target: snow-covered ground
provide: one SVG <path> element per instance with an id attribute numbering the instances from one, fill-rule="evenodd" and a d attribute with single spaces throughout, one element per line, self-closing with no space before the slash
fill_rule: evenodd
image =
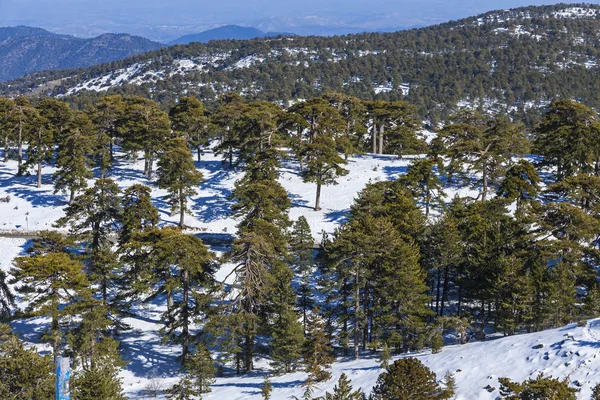
<path id="1" fill-rule="evenodd" d="M 441 353 L 433 354 L 427 351 L 406 355 L 418 358 L 436 373 L 439 380 L 448 370 L 455 375 L 457 386 L 457 400 L 494 400 L 499 394 L 498 377 L 508 377 L 518 382 L 542 374 L 563 379 L 567 377 L 577 386 L 582 385 L 578 399 L 589 399 L 592 388 L 600 379 L 600 319 L 591 321 L 583 328 L 573 324 L 562 328 L 535 333 L 444 347 Z M 130 362 L 121 375 L 126 393 L 132 399 L 148 399 L 146 390 L 151 386 L 166 389 L 177 381 L 181 373 L 177 359 L 179 347 L 162 344 L 159 331 L 161 324 L 162 303 L 159 298 L 155 303 L 135 310 L 139 317 L 124 320 L 133 328 L 121 336 L 124 358 Z M 257 372 L 237 377 L 232 370 L 227 370 L 225 377 L 217 379 L 212 386 L 212 392 L 202 396 L 207 400 L 225 399 L 230 400 L 261 399 L 261 387 L 265 376 L 268 372 L 268 363 L 264 360 L 257 360 Z M 331 380 L 316 386 L 314 396 L 322 395 L 326 391 L 332 391 L 341 373 L 345 373 L 351 380 L 355 388 L 360 387 L 369 394 L 381 371 L 377 357 L 366 352 L 359 361 L 340 358 L 333 366 L 333 376 Z M 274 399 L 289 399 L 291 395 L 301 397 L 306 373 L 299 372 L 280 376 L 272 377 Z M 7 270 L 13 257 L 22 253 L 27 247 L 26 239 L 0 238 L 0 267 Z M 14 327 L 25 340 L 43 350 L 44 346 L 39 344 L 39 334 L 46 322 L 41 318 L 15 322 Z"/>
<path id="2" fill-rule="evenodd" d="M 538 333 L 444 348 L 441 354 L 432 355 L 428 352 L 415 354 L 441 378 L 446 371 L 454 372 L 458 386 L 458 399 L 495 399 L 498 394 L 498 377 L 507 376 L 516 380 L 522 380 L 541 372 L 561 378 L 568 376 L 584 385 L 580 398 L 588 396 L 595 371 L 600 371 L 600 358 L 595 359 L 600 347 L 600 321 L 594 321 L 586 328 L 569 327 Z M 293 221 L 303 214 L 308 220 L 316 240 L 320 239 L 322 231 L 331 232 L 343 221 L 358 192 L 369 182 L 392 179 L 406 172 L 410 159 L 400 159 L 396 156 L 365 155 L 350 158 L 347 167 L 350 174 L 339 179 L 339 185 L 322 188 L 322 211 L 314 212 L 315 185 L 302 182 L 297 163 L 291 159 L 283 164 L 280 181 L 288 192 L 292 203 L 290 216 Z M 137 317 L 124 320 L 133 327 L 121 336 L 124 358 L 130 362 L 122 373 L 125 391 L 133 399 L 149 398 L 145 390 L 151 385 L 164 389 L 176 382 L 181 373 L 177 358 L 180 353 L 179 346 L 162 344 L 160 332 L 164 300 L 159 298 L 150 304 L 133 308 Z M 11 196 L 10 203 L 0 203 L 0 231 L 26 231 L 52 228 L 52 223 L 62 216 L 66 201 L 66 195 L 53 193 L 52 178 L 53 168 L 45 166 L 42 189 L 35 188 L 35 177 L 15 177 L 16 163 L 0 164 L 0 198 Z M 210 150 L 197 165 L 206 179 L 190 202 L 193 214 L 187 216 L 186 224 L 200 232 L 232 236 L 236 230 L 236 220 L 231 217 L 229 196 L 236 180 L 242 176 L 240 172 L 229 170 Z M 269 369 L 267 361 L 258 359 L 256 373 L 237 377 L 232 370 L 226 370 L 226 376 L 218 379 L 204 399 L 261 399 L 260 388 Z M 357 387 L 369 392 L 381 372 L 377 358 L 366 352 L 360 361 L 339 359 L 333 366 L 333 379 L 316 387 L 315 396 L 331 391 L 341 373 L 346 373 Z M 170 217 L 168 205 L 163 198 L 165 194 L 143 176 L 143 160 L 132 162 L 120 155 L 110 176 L 124 189 L 134 183 L 143 183 L 152 187 L 153 201 L 160 211 L 163 225 L 176 222 L 178 216 Z M 300 397 L 305 374 L 300 372 L 272 378 L 275 399 L 286 399 L 293 395 Z M 44 351 L 45 347 L 38 339 L 48 322 L 42 318 L 14 322 L 13 326 L 27 342 Z M 26 239 L 0 237 L 0 268 L 8 270 L 14 257 L 23 254 L 29 244 Z M 450 187 L 446 190 L 449 201 L 455 194 L 477 196 L 477 191 L 467 187 Z M 216 275 L 221 281 L 231 269 L 226 263 Z M 489 392 L 484 389 L 488 384 L 497 390 Z M 539 343 L 545 346 L 540 349 L 532 348 Z"/>
<path id="3" fill-rule="evenodd" d="M 384 155 L 365 155 L 350 158 L 345 168 L 349 170 L 349 174 L 338 179 L 339 184 L 323 187 L 321 201 L 322 211 L 313 211 L 317 185 L 302 182 L 297 162 L 290 160 L 284 162 L 280 182 L 288 192 L 292 205 L 289 217 L 294 220 L 303 215 L 307 218 L 316 240 L 320 240 L 323 231 L 330 233 L 342 222 L 357 194 L 370 182 L 393 179 L 405 173 L 412 157 L 400 159 L 396 156 Z M 52 224 L 64 214 L 67 198 L 66 194 L 55 194 L 52 182 L 53 167 L 45 166 L 43 172 L 43 186 L 38 189 L 35 184 L 36 176 L 16 177 L 17 166 L 15 160 L 0 164 L 0 199 L 10 196 L 10 203 L 0 202 L 0 231 L 23 231 L 54 229 Z M 197 165 L 206 180 L 197 188 L 198 194 L 192 197 L 189 203 L 192 214 L 186 217 L 186 226 L 207 233 L 231 235 L 235 233 L 237 221 L 230 214 L 231 202 L 228 198 L 236 182 L 243 174 L 236 170 L 231 170 L 221 163 L 221 157 L 208 150 Z M 163 224 L 176 223 L 179 216 L 170 216 L 170 207 L 164 199 L 166 191 L 159 189 L 143 175 L 143 158 L 133 162 L 118 154 L 116 165 L 108 175 L 123 189 L 140 182 L 151 187 L 154 204 L 159 210 Z M 456 194 L 477 197 L 477 191 L 468 187 L 452 188 L 446 190 L 449 200 Z M 88 184 L 93 186 L 93 179 Z"/>

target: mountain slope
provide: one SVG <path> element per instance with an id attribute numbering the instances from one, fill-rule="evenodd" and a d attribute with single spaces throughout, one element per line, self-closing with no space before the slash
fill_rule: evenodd
<path id="1" fill-rule="evenodd" d="M 236 25 L 228 25 L 193 34 L 185 35 L 169 43 L 170 45 L 187 44 L 194 42 L 206 43 L 213 40 L 229 40 L 234 39 L 239 40 L 243 40 L 266 37 L 277 36 L 280 34 L 273 32 L 267 33 L 255 28 L 249 27 L 244 27 Z"/>
<path id="2" fill-rule="evenodd" d="M 220 41 L 174 46 L 112 63 L 76 70 L 34 74 L 0 86 L 0 95 L 32 94 L 69 97 L 74 104 L 85 104 L 106 92 L 148 96 L 165 103 L 173 103 L 183 92 L 210 102 L 224 92 L 235 91 L 251 97 L 275 101 L 285 101 L 312 97 L 329 90 L 340 91 L 363 98 L 405 99 L 417 106 L 423 118 L 429 118 L 434 123 L 445 119 L 460 106 L 478 107 L 512 114 L 531 123 L 541 107 L 557 97 L 577 99 L 600 109 L 600 84 L 598 61 L 600 57 L 600 5 L 563 5 L 531 7 L 491 12 L 478 16 L 430 27 L 390 33 L 374 33 L 336 37 L 308 37 L 262 38 L 244 41 Z"/>
<path id="3" fill-rule="evenodd" d="M 65 35 L 57 35 L 39 28 L 23 27 L 11 27 L 9 28 L 0 28 L 0 80 L 10 80 L 26 74 L 38 71 L 75 68 L 95 65 L 125 58 L 137 54 L 161 48 L 162 45 L 143 38 L 124 34 L 106 34 L 90 39 L 83 39 Z"/>

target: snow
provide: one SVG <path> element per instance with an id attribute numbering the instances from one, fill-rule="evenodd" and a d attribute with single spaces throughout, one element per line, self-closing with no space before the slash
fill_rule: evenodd
<path id="1" fill-rule="evenodd" d="M 505 376 L 518 381 L 537 376 L 540 372 L 560 378 L 568 376 L 584 385 L 579 398 L 588 398 L 594 377 L 600 370 L 600 320 L 594 320 L 586 327 L 571 326 L 543 332 L 446 347 L 438 355 L 426 351 L 409 355 L 420 359 L 436 373 L 440 380 L 447 370 L 455 374 L 458 387 L 457 400 L 491 400 L 498 396 L 498 389 L 490 393 L 483 389 L 487 385 L 499 388 L 497 378 Z M 307 219 L 317 241 L 323 231 L 330 233 L 343 221 L 357 194 L 367 183 L 395 178 L 406 171 L 412 157 L 400 159 L 396 156 L 369 154 L 350 158 L 346 167 L 351 173 L 338 179 L 339 185 L 323 187 L 321 212 L 313 211 L 316 186 L 302 182 L 297 163 L 291 159 L 282 165 L 280 182 L 288 192 L 292 203 L 290 216 L 293 221 L 303 214 Z M 182 374 L 176 357 L 180 354 L 180 346 L 163 344 L 160 333 L 162 314 L 165 310 L 164 298 L 158 298 L 148 305 L 132 305 L 135 316 L 124 320 L 133 328 L 120 336 L 124 357 L 129 363 L 121 373 L 125 391 L 131 399 L 147 399 L 146 388 L 156 385 L 165 390 L 175 383 Z M 35 177 L 15 177 L 16 161 L 0 164 L 0 198 L 10 195 L 10 203 L 0 203 L 0 268 L 8 270 L 14 257 L 23 255 L 29 243 L 26 239 L 1 236 L 8 231 L 26 234 L 28 230 L 49 229 L 62 214 L 67 201 L 65 195 L 53 193 L 51 174 L 55 171 L 50 167 L 44 168 L 42 189 L 35 188 Z M 206 178 L 189 204 L 193 212 L 186 220 L 192 232 L 229 236 L 235 233 L 237 220 L 229 214 L 230 204 L 228 197 L 241 173 L 228 169 L 210 149 L 197 165 Z M 203 399 L 261 399 L 260 388 L 269 369 L 268 360 L 258 358 L 256 362 L 257 372 L 237 377 L 231 369 L 225 369 L 225 377 L 218 378 L 209 394 L 203 395 Z M 342 372 L 349 376 L 355 388 L 362 387 L 368 394 L 381 372 L 376 355 L 364 353 L 358 361 L 341 358 L 332 366 L 333 379 L 316 386 L 315 397 L 332 390 Z M 122 153 L 117 153 L 117 161 L 110 175 L 123 188 L 137 182 L 152 186 L 153 203 L 159 208 L 162 224 L 176 223 L 177 216 L 171 217 L 163 196 L 167 193 L 158 189 L 143 176 L 143 160 L 127 161 Z M 306 373 L 296 373 L 272 377 L 274 399 L 286 399 L 292 396 L 301 397 Z M 47 345 L 40 343 L 39 334 L 48 321 L 43 318 L 14 321 L 13 326 L 27 343 L 41 351 L 48 351 Z M 475 197 L 478 193 L 468 186 L 446 189 L 449 200 L 456 194 Z M 231 265 L 225 263 L 216 274 L 216 279 L 222 282 L 231 270 Z M 420 135 L 430 141 L 436 133 L 423 130 Z M 533 349 L 539 342 L 545 346 L 540 349 Z"/>

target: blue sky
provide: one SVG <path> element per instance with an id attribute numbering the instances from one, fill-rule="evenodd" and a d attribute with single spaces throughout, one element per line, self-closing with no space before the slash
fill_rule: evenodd
<path id="1" fill-rule="evenodd" d="M 245 25 L 256 25 L 268 19 L 278 19 L 280 25 L 284 26 L 283 19 L 292 27 L 296 19 L 303 18 L 321 24 L 339 24 L 347 26 L 365 24 L 372 18 L 374 24 L 396 26 L 424 25 L 468 16 L 495 9 L 516 7 L 526 5 L 556 3 L 552 1 L 524 0 L 305 0 L 295 1 L 273 0 L 128 0 L 0 0 L 0 25 L 9 26 L 20 24 L 44 27 L 65 33 L 84 35 L 87 27 L 90 34 L 105 31 L 113 31 L 137 33 L 144 30 L 181 31 L 208 28 L 224 24 L 235 23 Z M 280 27 L 274 22 L 274 28 Z"/>

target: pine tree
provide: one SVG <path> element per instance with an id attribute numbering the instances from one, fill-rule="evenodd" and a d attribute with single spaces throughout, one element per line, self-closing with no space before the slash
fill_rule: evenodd
<path id="1" fill-rule="evenodd" d="M 94 282 L 98 283 L 101 295 L 105 305 L 108 301 L 108 293 L 110 286 L 114 284 L 114 271 L 117 267 L 116 256 L 113 252 L 109 240 L 109 235 L 118 231 L 118 225 L 122 211 L 120 201 L 121 190 L 113 180 L 105 178 L 96 180 L 94 186 L 85 190 L 81 195 L 77 196 L 72 204 L 65 209 L 65 216 L 56 221 L 57 226 L 70 226 L 70 232 L 86 240 L 86 252 L 91 260 L 91 268 L 90 272 Z"/>
<path id="2" fill-rule="evenodd" d="M 448 399 L 452 396 L 445 392 L 438 384 L 434 373 L 417 359 L 413 358 L 402 358 L 394 362 L 387 371 L 382 373 L 379 377 L 371 395 L 374 400 L 400 399 L 421 400 Z"/>
<path id="3" fill-rule="evenodd" d="M 53 400 L 55 396 L 55 379 L 53 361 L 51 355 L 40 356 L 34 349 L 26 349 L 21 341 L 11 331 L 9 326 L 0 324 L 0 398 L 7 400 Z"/>
<path id="4" fill-rule="evenodd" d="M 436 169 L 440 169 L 441 160 L 433 158 L 426 158 L 428 159 L 416 160 L 409 165 L 408 173 L 399 178 L 404 183 L 409 187 L 415 197 L 421 200 L 425 207 L 425 218 L 429 217 L 430 207 L 434 204 L 439 208 L 443 208 L 445 195 L 443 191 L 442 182 L 436 173 Z"/>
<path id="5" fill-rule="evenodd" d="M 16 306 L 15 300 L 14 296 L 9 287 L 7 283 L 7 276 L 5 272 L 0 269 L 0 321 L 9 316 L 11 311 L 11 308 Z"/>
<path id="6" fill-rule="evenodd" d="M 310 381 L 319 382 L 331 379 L 331 372 L 328 370 L 335 359 L 328 339 L 325 332 L 324 323 L 318 314 L 312 313 L 308 320 L 308 329 L 304 345 L 304 360 Z"/>
<path id="7" fill-rule="evenodd" d="M 576 393 L 580 390 L 569 387 L 568 377 L 562 380 L 550 377 L 545 377 L 542 373 L 535 378 L 531 378 L 522 383 L 516 383 L 507 378 L 499 378 L 500 386 L 500 393 L 503 399 L 512 400 L 547 399 L 576 400 Z"/>
<path id="8" fill-rule="evenodd" d="M 52 131 L 54 142 L 60 145 L 71 127 L 73 123 L 74 113 L 67 103 L 51 98 L 46 98 L 39 103 L 36 107 L 41 117 L 47 121 L 47 125 Z"/>
<path id="9" fill-rule="evenodd" d="M 271 364 L 276 372 L 290 373 L 296 370 L 298 364 L 302 354 L 302 344 L 304 337 L 304 333 L 301 326 L 298 322 L 296 313 L 292 309 L 291 304 L 282 311 L 279 311 L 278 320 L 272 330 L 273 339 L 270 345 L 273 360 Z"/>
<path id="10" fill-rule="evenodd" d="M 309 182 L 316 183 L 317 187 L 315 206 L 316 211 L 321 210 L 320 202 L 321 194 L 321 187 L 334 184 L 337 184 L 337 177 L 348 175 L 348 171 L 341 166 L 347 163 L 343 158 L 339 156 L 334 139 L 330 136 L 318 135 L 311 142 L 304 145 L 300 151 L 299 157 L 305 160 L 305 169 L 303 173 L 303 178 L 304 182 Z"/>
<path id="11" fill-rule="evenodd" d="M 539 184 L 541 181 L 534 165 L 526 160 L 519 160 L 519 162 L 509 168 L 506 172 L 504 179 L 498 188 L 497 194 L 512 201 L 516 199 L 516 207 L 519 212 L 523 209 L 523 205 L 534 201 L 537 197 L 540 190 Z"/>
<path id="12" fill-rule="evenodd" d="M 600 384 L 596 384 L 592 389 L 592 400 L 600 400 Z"/>
<path id="13" fill-rule="evenodd" d="M 209 393 L 211 390 L 210 385 L 215 382 L 215 374 L 216 370 L 213 359 L 209 351 L 205 346 L 200 344 L 186 362 L 185 367 L 192 380 L 195 390 L 199 393 Z"/>
<path id="14" fill-rule="evenodd" d="M 167 298 L 167 310 L 164 315 L 164 325 L 162 332 L 166 339 L 182 345 L 182 351 L 181 360 L 184 365 L 188 357 L 193 335 L 190 329 L 192 322 L 201 318 L 210 299 L 209 295 L 204 291 L 213 285 L 213 270 L 212 261 L 214 256 L 203 243 L 202 240 L 192 235 L 183 234 L 179 229 L 168 228 L 149 230 L 138 238 L 142 246 L 148 249 L 145 258 L 149 269 L 143 277 L 149 280 L 145 286 L 152 292 L 145 302 L 164 294 Z"/>
<path id="15" fill-rule="evenodd" d="M 195 187 L 198 186 L 203 179 L 202 173 L 196 169 L 192 156 L 188 147 L 182 139 L 174 139 L 167 144 L 167 149 L 161 156 L 158 163 L 158 178 L 157 183 L 160 188 L 167 189 L 169 201 L 171 205 L 171 213 L 174 214 L 179 211 L 180 214 L 179 225 L 183 229 L 185 213 L 189 210 L 187 206 L 188 197 L 197 193 Z"/>
<path id="16" fill-rule="evenodd" d="M 172 400 L 192 400 L 200 398 L 201 400 L 201 395 L 194 387 L 191 376 L 186 375 L 177 383 L 170 388 L 166 391 L 167 395 L 167 399 Z"/>
<path id="17" fill-rule="evenodd" d="M 93 151 L 96 164 L 100 169 L 100 177 L 104 178 L 111 166 L 114 159 L 114 142 L 120 135 L 119 128 L 125 124 L 124 118 L 125 106 L 124 99 L 119 95 L 103 96 L 91 107 L 86 111 L 90 119 L 93 123 L 95 127 L 95 132 L 94 149 Z"/>
<path id="18" fill-rule="evenodd" d="M 92 151 L 92 127 L 89 119 L 82 114 L 77 114 L 72 122 L 64 133 L 59 143 L 56 160 L 57 170 L 53 175 L 53 179 L 55 187 L 55 193 L 60 192 L 69 192 L 69 206 L 73 203 L 76 193 L 80 190 L 87 188 L 87 179 L 92 176 L 89 166 L 90 162 L 89 157 Z"/>
<path id="19" fill-rule="evenodd" d="M 211 132 L 210 123 L 207 110 L 200 100 L 194 97 L 181 97 L 176 105 L 171 108 L 169 115 L 174 131 L 179 132 L 182 137 L 184 137 L 190 148 L 195 148 L 197 152 L 197 159 L 200 163 L 202 151 L 202 147 L 208 145 Z"/>
<path id="20" fill-rule="evenodd" d="M 595 111 L 584 105 L 571 100 L 556 100 L 551 103 L 543 120 L 535 129 L 534 152 L 544 157 L 541 163 L 542 166 L 551 166 L 555 168 L 555 174 L 558 181 L 570 176 L 580 173 L 598 173 L 600 162 L 600 149 L 598 145 L 598 138 L 600 134 L 600 122 Z"/>
<path id="21" fill-rule="evenodd" d="M 271 398 L 272 388 L 272 384 L 269 376 L 267 375 L 266 374 L 261 391 L 261 392 L 263 400 L 270 400 Z"/>
<path id="22" fill-rule="evenodd" d="M 342 373 L 339 378 L 338 383 L 334 388 L 333 393 L 331 394 L 327 392 L 324 397 L 324 400 L 364 400 L 364 395 L 360 389 L 354 391 L 350 381 L 346 375 Z"/>
<path id="23" fill-rule="evenodd" d="M 49 123 L 49 121 L 42 117 L 37 110 L 31 109 L 28 113 L 28 123 L 25 133 L 25 137 L 28 143 L 27 156 L 27 161 L 20 167 L 19 174 L 29 174 L 29 169 L 35 167 L 37 175 L 37 187 L 41 189 L 42 181 L 42 168 L 44 163 L 48 163 L 51 160 L 54 153 L 54 143 L 53 130 Z"/>
<path id="24" fill-rule="evenodd" d="M 123 117 L 124 123 L 119 125 L 120 132 L 123 137 L 123 149 L 133 153 L 140 151 L 144 152 L 145 165 L 144 172 L 150 180 L 152 177 L 154 160 L 158 152 L 163 149 L 167 141 L 172 138 L 171 125 L 168 114 L 161 110 L 159 105 L 155 102 L 141 97 L 135 97 L 127 98 Z"/>
<path id="25" fill-rule="evenodd" d="M 29 302 L 25 311 L 31 315 L 49 317 L 51 321 L 48 331 L 44 334 L 43 339 L 52 345 L 54 356 L 58 356 L 62 345 L 64 336 L 61 326 L 71 314 L 71 309 L 67 306 L 71 304 L 79 291 L 87 288 L 89 284 L 83 270 L 83 265 L 78 261 L 71 259 L 66 253 L 52 253 L 41 255 L 36 255 L 29 257 L 19 257 L 14 260 L 15 265 L 9 273 L 13 276 L 12 283 L 19 283 L 15 290 Z"/>
<path id="26" fill-rule="evenodd" d="M 380 366 L 382 369 L 386 369 L 389 367 L 389 363 L 392 359 L 391 351 L 389 345 L 386 343 L 384 343 L 382 351 L 380 355 Z"/>
<path id="27" fill-rule="evenodd" d="M 75 364 L 77 368 L 72 381 L 73 393 L 77 399 L 92 400 L 102 398 L 119 400 L 127 398 L 123 395 L 122 380 L 117 376 L 120 370 L 126 363 L 122 361 L 118 349 L 119 343 L 108 332 L 115 323 L 108 317 L 110 309 L 99 301 L 88 295 L 84 297 L 77 306 L 81 313 L 81 319 L 79 325 L 69 332 L 69 342 Z"/>
<path id="28" fill-rule="evenodd" d="M 158 209 L 152 204 L 151 195 L 151 188 L 140 184 L 134 184 L 123 191 L 123 195 L 121 201 L 122 212 L 120 221 L 121 225 L 121 229 L 119 235 L 119 243 L 123 245 L 130 242 L 134 234 L 143 232 L 149 229 L 155 228 L 160 219 Z"/>

